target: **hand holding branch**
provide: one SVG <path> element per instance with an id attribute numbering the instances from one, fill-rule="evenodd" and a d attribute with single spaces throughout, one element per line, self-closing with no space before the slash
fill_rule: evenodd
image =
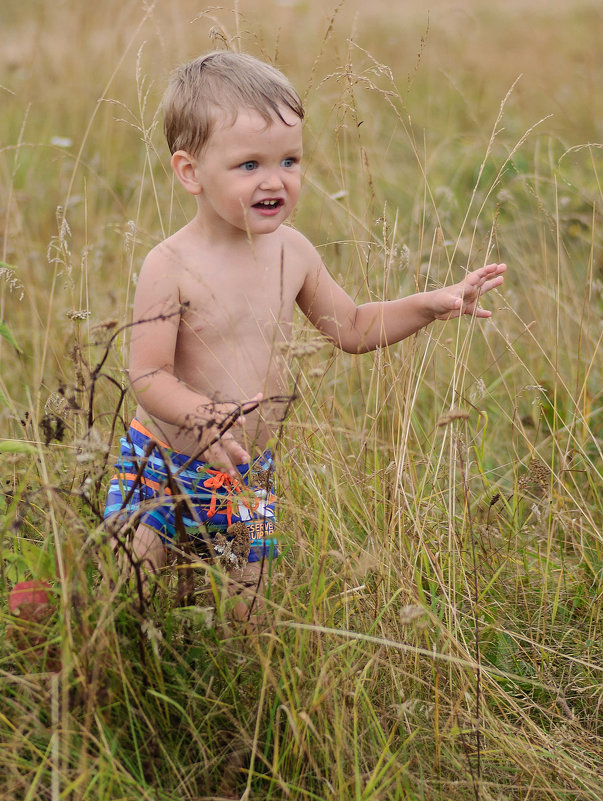
<path id="1" fill-rule="evenodd" d="M 211 418 L 201 426 L 201 433 L 199 442 L 200 450 L 200 457 L 214 467 L 234 477 L 238 477 L 237 465 L 250 463 L 250 456 L 234 437 L 230 430 L 233 426 L 245 426 L 245 415 L 257 409 L 263 398 L 262 393 L 258 393 L 255 397 L 238 405 L 233 403 L 216 403 L 211 406 Z M 204 416 L 207 416 L 208 409 L 204 409 Z"/>

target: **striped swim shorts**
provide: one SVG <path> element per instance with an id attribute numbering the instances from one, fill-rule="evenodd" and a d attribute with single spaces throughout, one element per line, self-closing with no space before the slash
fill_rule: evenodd
<path id="1" fill-rule="evenodd" d="M 180 514 L 190 542 L 201 555 L 209 556 L 211 540 L 218 533 L 225 535 L 231 525 L 240 521 L 246 525 L 250 535 L 249 562 L 260 561 L 263 557 L 278 556 L 274 527 L 274 463 L 269 449 L 250 464 L 236 466 L 241 478 L 235 478 L 208 465 L 172 450 L 154 437 L 135 417 L 126 436 L 121 439 L 120 456 L 116 464 L 116 473 L 110 482 L 104 515 L 105 519 L 120 525 L 138 526 L 141 522 L 157 532 L 165 544 L 178 540 L 176 516 Z"/>

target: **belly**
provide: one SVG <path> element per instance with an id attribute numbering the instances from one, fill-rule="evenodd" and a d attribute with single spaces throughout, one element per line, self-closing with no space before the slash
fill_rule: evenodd
<path id="1" fill-rule="evenodd" d="M 250 455 L 256 456 L 265 450 L 269 441 L 275 437 L 289 409 L 292 399 L 287 367 L 282 355 L 259 349 L 252 353 L 242 348 L 224 353 L 197 353 L 194 368 L 188 362 L 175 365 L 175 375 L 191 389 L 199 394 L 199 406 L 207 404 L 209 412 L 212 404 L 232 404 L 232 409 L 220 409 L 215 417 L 219 430 L 228 430 Z M 140 405 L 137 410 L 137 417 L 159 440 L 175 451 L 196 458 L 204 459 L 199 452 L 199 428 L 178 426 L 151 417 Z M 242 406 L 244 424 L 232 424 L 237 412 L 237 406 Z M 258 394 L 262 393 L 262 399 L 255 407 L 245 408 L 246 404 Z M 191 417 L 195 416 L 196 408 L 191 408 Z"/>

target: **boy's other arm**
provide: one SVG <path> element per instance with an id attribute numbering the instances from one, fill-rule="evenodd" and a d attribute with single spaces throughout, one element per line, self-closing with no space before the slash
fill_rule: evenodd
<path id="1" fill-rule="evenodd" d="M 260 395 L 238 407 L 236 403 L 216 403 L 187 386 L 174 373 L 175 354 L 181 314 L 181 302 L 174 267 L 155 251 L 151 251 L 142 268 L 135 296 L 130 352 L 129 375 L 132 387 L 141 406 L 154 418 L 186 431 L 196 432 L 199 443 L 199 453 L 190 455 L 204 460 L 232 475 L 237 475 L 234 465 L 250 462 L 249 455 L 228 430 L 220 437 L 220 424 L 238 408 L 253 407 L 262 399 Z M 239 417 L 236 422 L 241 425 L 245 418 Z"/>
<path id="2" fill-rule="evenodd" d="M 401 341 L 437 319 L 445 320 L 467 314 L 482 318 L 489 317 L 492 313 L 477 306 L 480 296 L 503 283 L 506 264 L 491 264 L 468 273 L 462 281 L 456 284 L 427 292 L 422 292 L 392 301 L 374 302 L 357 305 L 332 278 L 321 262 L 308 274 L 297 299 L 297 303 L 308 319 L 338 347 L 347 352 L 359 354 Z"/>

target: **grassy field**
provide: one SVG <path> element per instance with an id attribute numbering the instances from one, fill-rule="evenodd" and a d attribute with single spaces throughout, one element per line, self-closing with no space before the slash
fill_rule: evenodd
<path id="1" fill-rule="evenodd" d="M 334 801 L 598 801 L 603 786 L 601 601 L 603 588 L 601 325 L 603 282 L 603 62 L 600 55 L 603 14 L 599 1 L 432 2 L 352 1 L 330 5 L 311 0 L 251 0 L 206 10 L 193 0 L 3 1 L 0 13 L 0 482 L 0 800 L 183 801 L 222 798 Z M 208 49 L 228 45 L 275 61 L 292 79 L 306 103 L 304 188 L 294 224 L 316 243 L 331 271 L 358 300 L 394 297 L 462 277 L 464 267 L 504 260 L 510 267 L 504 289 L 486 298 L 492 320 L 439 323 L 400 345 L 358 358 L 335 352 L 299 320 L 291 360 L 291 385 L 299 395 L 279 441 L 280 528 L 284 551 L 270 582 L 270 625 L 247 637 L 229 622 L 221 597 L 208 601 L 206 568 L 195 570 L 195 603 L 178 606 L 176 569 L 160 582 L 150 603 L 117 580 L 100 513 L 118 441 L 134 409 L 125 374 L 129 315 L 138 271 L 147 249 L 190 217 L 193 208 L 172 182 L 157 107 L 171 67 Z M 56 610 L 48 624 L 27 633 L 31 647 L 21 651 L 6 599 L 14 582 L 36 576 L 49 580 Z"/>

